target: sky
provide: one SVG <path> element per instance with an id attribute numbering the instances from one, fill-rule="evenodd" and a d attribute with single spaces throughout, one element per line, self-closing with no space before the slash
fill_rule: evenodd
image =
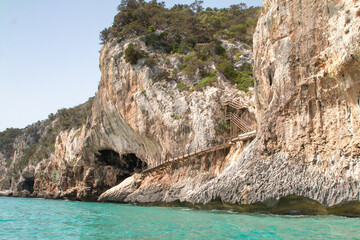
<path id="1" fill-rule="evenodd" d="M 99 52 L 101 48 L 99 41 L 99 32 L 105 28 L 111 26 L 113 19 L 117 12 L 116 8 L 121 1 L 117 0 L 64 0 L 60 1 L 52 0 L 0 0 L 0 132 L 10 127 L 23 128 L 37 121 L 46 119 L 50 113 L 55 113 L 58 109 L 72 107 L 83 103 L 90 97 L 95 96 L 101 76 L 99 68 Z M 204 0 L 204 7 L 221 8 L 242 2 L 250 6 L 261 6 L 261 0 L 234 1 L 226 0 Z M 175 4 L 191 4 L 194 0 L 185 1 L 167 0 L 165 2 L 167 7 L 171 7 Z"/>

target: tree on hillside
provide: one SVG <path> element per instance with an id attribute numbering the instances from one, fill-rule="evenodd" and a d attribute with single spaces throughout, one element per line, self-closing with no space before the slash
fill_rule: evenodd
<path id="1" fill-rule="evenodd" d="M 110 36 L 110 30 L 107 28 L 105 28 L 105 29 L 101 31 L 99 37 L 101 42 L 99 43 L 103 45 L 104 44 L 109 40 Z"/>
<path id="2" fill-rule="evenodd" d="M 232 5 L 228 8 L 216 9 L 208 8 L 204 10 L 202 0 L 196 0 L 189 5 L 183 4 L 176 4 L 170 9 L 165 8 L 164 2 L 157 2 L 157 0 L 148 1 L 142 0 L 122 0 L 118 8 L 119 12 L 114 18 L 113 25 L 109 28 L 102 31 L 100 35 L 100 39 L 102 44 L 113 38 L 125 39 L 145 35 L 151 45 L 169 52 L 187 52 L 187 49 L 193 49 L 199 43 L 209 43 L 214 41 L 214 39 L 220 39 L 232 41 L 241 41 L 251 45 L 252 43 L 252 37 L 260 11 L 260 8 L 249 8 L 243 3 Z"/>
<path id="3" fill-rule="evenodd" d="M 195 0 L 191 5 L 190 3 L 190 8 L 193 12 L 198 13 L 200 13 L 204 9 L 202 5 L 203 3 L 203 1 L 199 0 L 201 1 Z"/>
<path id="4" fill-rule="evenodd" d="M 119 12 L 127 9 L 133 9 L 133 10 L 137 9 L 140 5 L 144 5 L 145 3 L 145 1 L 143 0 L 122 0 L 120 4 L 117 8 L 117 9 Z"/>

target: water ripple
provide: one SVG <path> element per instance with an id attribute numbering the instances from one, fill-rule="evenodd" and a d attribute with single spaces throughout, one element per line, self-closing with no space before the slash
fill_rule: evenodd
<path id="1" fill-rule="evenodd" d="M 267 215 L 261 214 L 257 215 L 235 214 L 213 211 L 206 212 L 183 208 L 173 208 L 141 207 L 129 205 L 59 201 L 36 199 L 6 198 L 0 197 L 0 239 L 359 239 L 360 233 L 360 220 L 355 218 L 347 218 L 332 216 L 319 216 L 315 217 L 301 216 L 292 217 Z"/>

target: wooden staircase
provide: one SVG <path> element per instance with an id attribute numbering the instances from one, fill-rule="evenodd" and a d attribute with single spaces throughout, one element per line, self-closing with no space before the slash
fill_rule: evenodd
<path id="1" fill-rule="evenodd" d="M 250 132 L 254 130 L 253 127 L 254 126 L 251 126 L 235 114 L 234 113 L 230 113 L 230 118 L 229 118 L 232 123 L 234 124 L 244 133 Z"/>
<path id="2" fill-rule="evenodd" d="M 227 100 L 222 103 L 225 108 L 225 121 L 230 121 L 231 130 L 230 134 L 233 136 L 238 134 L 241 133 L 246 133 L 255 130 L 256 126 L 250 124 L 245 121 L 239 116 L 239 112 L 243 109 L 249 108 L 247 104 L 242 102 L 238 99 L 233 99 Z M 231 111 L 227 111 L 229 107 Z"/>
<path id="3" fill-rule="evenodd" d="M 238 109 L 249 108 L 248 104 L 244 103 L 237 99 L 233 99 L 229 100 L 226 100 L 222 102 L 222 105 L 225 106 L 229 106 L 235 109 Z"/>

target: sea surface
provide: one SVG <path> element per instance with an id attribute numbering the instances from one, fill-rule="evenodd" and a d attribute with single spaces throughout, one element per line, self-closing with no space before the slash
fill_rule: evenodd
<path id="1" fill-rule="evenodd" d="M 77 202 L 36 199 L 10 198 L 0 197 L 0 239 L 105 239 L 360 239 L 360 219 L 331 216 L 318 216 L 314 217 L 304 216 L 282 216 L 255 214 L 238 214 L 229 212 L 209 211 L 199 211 L 183 208 L 145 207 L 118 204 Z"/>

